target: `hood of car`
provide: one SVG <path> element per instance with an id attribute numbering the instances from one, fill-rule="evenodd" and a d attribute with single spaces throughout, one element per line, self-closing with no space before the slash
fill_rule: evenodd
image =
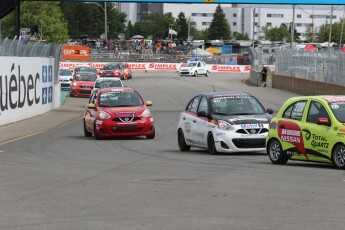
<path id="1" fill-rule="evenodd" d="M 144 104 L 143 106 L 117 107 L 102 107 L 102 110 L 114 117 L 132 117 L 133 115 L 138 116 L 142 114 L 142 113 L 146 108 L 146 106 Z"/>
<path id="2" fill-rule="evenodd" d="M 268 114 L 253 114 L 251 115 L 214 115 L 213 118 L 215 120 L 222 120 L 227 121 L 231 124 L 233 125 L 250 124 L 268 124 L 272 117 Z"/>

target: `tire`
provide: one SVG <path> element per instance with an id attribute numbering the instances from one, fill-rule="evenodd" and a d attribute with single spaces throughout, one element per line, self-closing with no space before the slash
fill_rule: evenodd
<path id="1" fill-rule="evenodd" d="M 205 77 L 208 77 L 209 71 L 206 71 Z"/>
<path id="2" fill-rule="evenodd" d="M 332 162 L 335 167 L 339 169 L 345 169 L 345 146 L 342 144 L 338 144 L 333 148 L 332 155 Z"/>
<path id="3" fill-rule="evenodd" d="M 148 135 L 146 135 L 146 138 L 149 139 L 154 139 L 155 137 L 155 129 L 154 132 L 152 134 Z"/>
<path id="4" fill-rule="evenodd" d="M 70 92 L 69 95 L 71 97 L 75 96 Z"/>
<path id="5" fill-rule="evenodd" d="M 96 140 L 100 140 L 101 139 L 98 134 L 97 131 L 96 127 L 96 123 L 94 123 L 94 139 Z"/>
<path id="6" fill-rule="evenodd" d="M 193 75 L 195 77 L 197 77 L 198 73 L 197 75 L 197 71 L 195 71 Z"/>
<path id="7" fill-rule="evenodd" d="M 88 131 L 86 126 L 85 119 L 84 120 L 83 124 L 84 122 L 84 136 L 87 137 L 91 137 L 92 135 L 92 133 Z"/>
<path id="8" fill-rule="evenodd" d="M 180 151 L 189 151 L 191 148 L 192 147 L 186 144 L 184 134 L 182 129 L 179 129 L 177 134 L 178 136 L 178 144 Z"/>
<path id="9" fill-rule="evenodd" d="M 210 154 L 216 154 L 219 152 L 217 152 L 214 140 L 213 134 L 211 133 L 209 133 L 207 139 L 207 144 L 208 150 Z"/>
<path id="10" fill-rule="evenodd" d="M 288 161 L 288 157 L 283 153 L 282 147 L 280 143 L 277 139 L 273 139 L 269 142 L 268 149 L 267 147 L 268 154 L 270 159 L 273 164 L 284 164 Z"/>

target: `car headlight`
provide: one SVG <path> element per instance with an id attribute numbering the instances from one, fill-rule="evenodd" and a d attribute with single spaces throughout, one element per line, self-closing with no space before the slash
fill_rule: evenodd
<path id="1" fill-rule="evenodd" d="M 105 120 L 111 118 L 111 116 L 107 113 L 103 111 L 100 111 L 99 114 L 99 118 Z"/>
<path id="2" fill-rule="evenodd" d="M 79 83 L 75 82 L 74 81 L 73 86 L 77 86 L 78 84 Z"/>
<path id="3" fill-rule="evenodd" d="M 149 109 L 145 109 L 141 115 L 142 117 L 146 117 L 145 118 L 150 116 L 151 114 Z"/>
<path id="4" fill-rule="evenodd" d="M 233 129 L 233 126 L 228 123 L 228 122 L 221 120 L 219 120 L 218 123 L 218 128 L 222 130 L 229 130 Z"/>

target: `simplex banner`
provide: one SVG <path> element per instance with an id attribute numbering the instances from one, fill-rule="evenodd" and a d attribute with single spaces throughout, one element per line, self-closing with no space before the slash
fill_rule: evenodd
<path id="1" fill-rule="evenodd" d="M 177 72 L 184 63 L 133 63 L 129 62 L 128 64 L 130 69 L 133 71 L 175 71 Z M 207 65 L 210 70 L 210 72 L 227 72 L 232 73 L 230 72 L 237 73 L 246 73 L 250 72 L 251 66 L 249 65 L 225 65 L 209 64 Z M 71 69 L 72 71 L 77 66 L 90 66 L 95 68 L 99 71 L 101 70 L 106 62 L 60 62 L 58 67 L 67 67 Z"/>

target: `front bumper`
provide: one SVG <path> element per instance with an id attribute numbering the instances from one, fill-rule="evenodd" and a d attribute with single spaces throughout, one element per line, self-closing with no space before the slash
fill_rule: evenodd
<path id="1" fill-rule="evenodd" d="M 138 121 L 132 122 L 118 122 L 108 119 L 110 120 L 97 120 L 96 123 L 96 131 L 99 137 L 108 137 L 131 136 L 135 136 L 150 135 L 154 133 L 155 131 L 154 122 L 152 117 L 147 117 L 149 118 L 142 118 Z"/>
<path id="2" fill-rule="evenodd" d="M 261 133 L 253 134 L 247 134 L 239 133 L 235 131 L 229 131 L 219 130 L 219 129 L 214 132 L 214 139 L 216 148 L 218 152 L 256 152 L 265 151 L 266 138 L 268 131 L 265 127 Z"/>

